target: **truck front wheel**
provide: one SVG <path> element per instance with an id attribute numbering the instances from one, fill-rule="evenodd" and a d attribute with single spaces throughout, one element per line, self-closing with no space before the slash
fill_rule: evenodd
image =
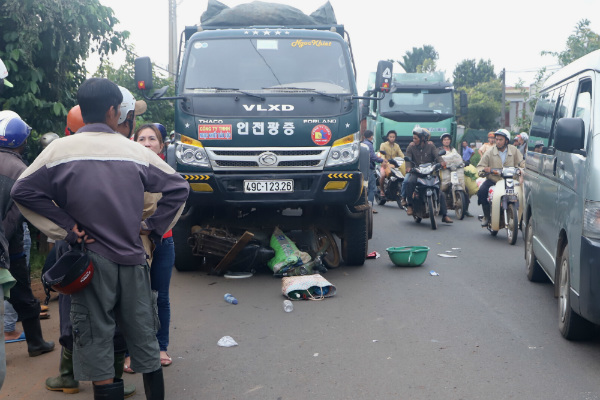
<path id="1" fill-rule="evenodd" d="M 368 213 L 372 211 L 368 209 L 360 217 L 354 218 L 347 216 L 345 217 L 344 226 L 344 233 L 341 241 L 342 249 L 342 257 L 347 265 L 363 265 L 366 258 L 368 247 Z"/>

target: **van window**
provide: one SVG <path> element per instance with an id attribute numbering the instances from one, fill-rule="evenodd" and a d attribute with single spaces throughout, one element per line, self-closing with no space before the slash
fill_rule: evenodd
<path id="1" fill-rule="evenodd" d="M 591 79 L 586 79 L 581 81 L 579 85 L 579 89 L 577 93 L 577 97 L 573 117 L 580 118 L 584 121 L 585 129 L 585 142 L 587 146 L 587 139 L 590 127 L 591 111 L 592 88 Z"/>
<path id="2" fill-rule="evenodd" d="M 554 120 L 553 120 L 548 143 L 548 147 L 553 146 L 553 143 L 555 135 L 556 125 L 559 119 L 563 118 L 568 116 L 568 106 L 570 103 L 569 99 L 572 95 L 570 89 L 569 91 L 569 86 L 574 86 L 570 84 L 566 84 L 554 91 L 559 94 L 556 103 L 556 108 Z"/>
<path id="3" fill-rule="evenodd" d="M 554 113 L 555 99 L 553 103 L 552 98 L 555 91 L 543 93 L 538 100 L 536 108 L 532 122 L 531 135 L 533 137 L 542 139 L 546 146 L 550 133 L 551 123 Z"/>

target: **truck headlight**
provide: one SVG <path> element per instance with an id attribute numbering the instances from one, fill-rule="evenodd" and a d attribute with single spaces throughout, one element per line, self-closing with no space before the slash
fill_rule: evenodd
<path id="1" fill-rule="evenodd" d="M 183 135 L 178 134 L 175 138 L 175 147 L 176 145 L 175 155 L 178 163 L 186 165 L 205 167 L 209 167 L 210 163 L 206 151 L 203 147 L 201 142 Z"/>
<path id="2" fill-rule="evenodd" d="M 584 205 L 583 226 L 583 236 L 593 239 L 600 239 L 600 202 L 586 200 Z"/>
<path id="3" fill-rule="evenodd" d="M 326 162 L 326 166 L 338 166 L 355 162 L 358 158 L 360 150 L 358 138 L 358 134 L 353 134 L 337 140 L 333 144 L 331 148 Z"/>

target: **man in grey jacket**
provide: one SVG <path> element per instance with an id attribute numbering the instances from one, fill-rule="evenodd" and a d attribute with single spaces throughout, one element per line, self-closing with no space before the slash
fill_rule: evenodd
<path id="1" fill-rule="evenodd" d="M 74 337 L 73 361 L 76 380 L 90 380 L 94 382 L 94 396 L 110 399 L 123 398 L 123 381 L 114 378 L 113 337 L 116 322 L 122 330 L 129 345 L 133 369 L 144 374 L 144 386 L 147 399 L 164 399 L 164 385 L 156 335 L 156 319 L 150 287 L 149 270 L 140 234 L 147 235 L 156 243 L 173 226 L 181 214 L 189 189 L 188 183 L 155 154 L 116 133 L 123 97 L 117 85 L 106 79 L 90 78 L 80 86 L 77 96 L 85 126 L 75 135 L 56 140 L 44 150 L 13 186 L 12 195 L 24 215 L 43 232 L 53 239 L 74 243 L 85 241 L 88 253 L 94 265 L 94 275 L 89 286 L 72 295 L 71 315 Z M 144 202 L 144 192 L 163 193 L 154 214 L 140 223 Z"/>

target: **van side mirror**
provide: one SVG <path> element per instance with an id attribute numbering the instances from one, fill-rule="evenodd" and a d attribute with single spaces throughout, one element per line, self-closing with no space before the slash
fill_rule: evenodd
<path id="1" fill-rule="evenodd" d="M 393 63 L 388 61 L 379 61 L 376 74 L 374 91 L 377 92 L 387 93 L 391 90 L 392 79 Z"/>
<path id="2" fill-rule="evenodd" d="M 581 118 L 562 118 L 557 121 L 556 127 L 554 147 L 558 150 L 564 152 L 573 153 L 584 148 L 585 146 L 584 142 L 585 138 L 585 124 Z"/>
<path id="3" fill-rule="evenodd" d="M 152 65 L 151 61 L 149 57 L 140 57 L 135 59 L 134 64 L 134 78 L 136 83 L 136 87 L 140 90 L 149 90 L 153 88 L 152 75 Z"/>
<path id="4" fill-rule="evenodd" d="M 461 91 L 460 94 L 460 113 L 462 116 L 466 116 L 468 112 L 468 102 L 467 93 L 463 91 Z"/>

